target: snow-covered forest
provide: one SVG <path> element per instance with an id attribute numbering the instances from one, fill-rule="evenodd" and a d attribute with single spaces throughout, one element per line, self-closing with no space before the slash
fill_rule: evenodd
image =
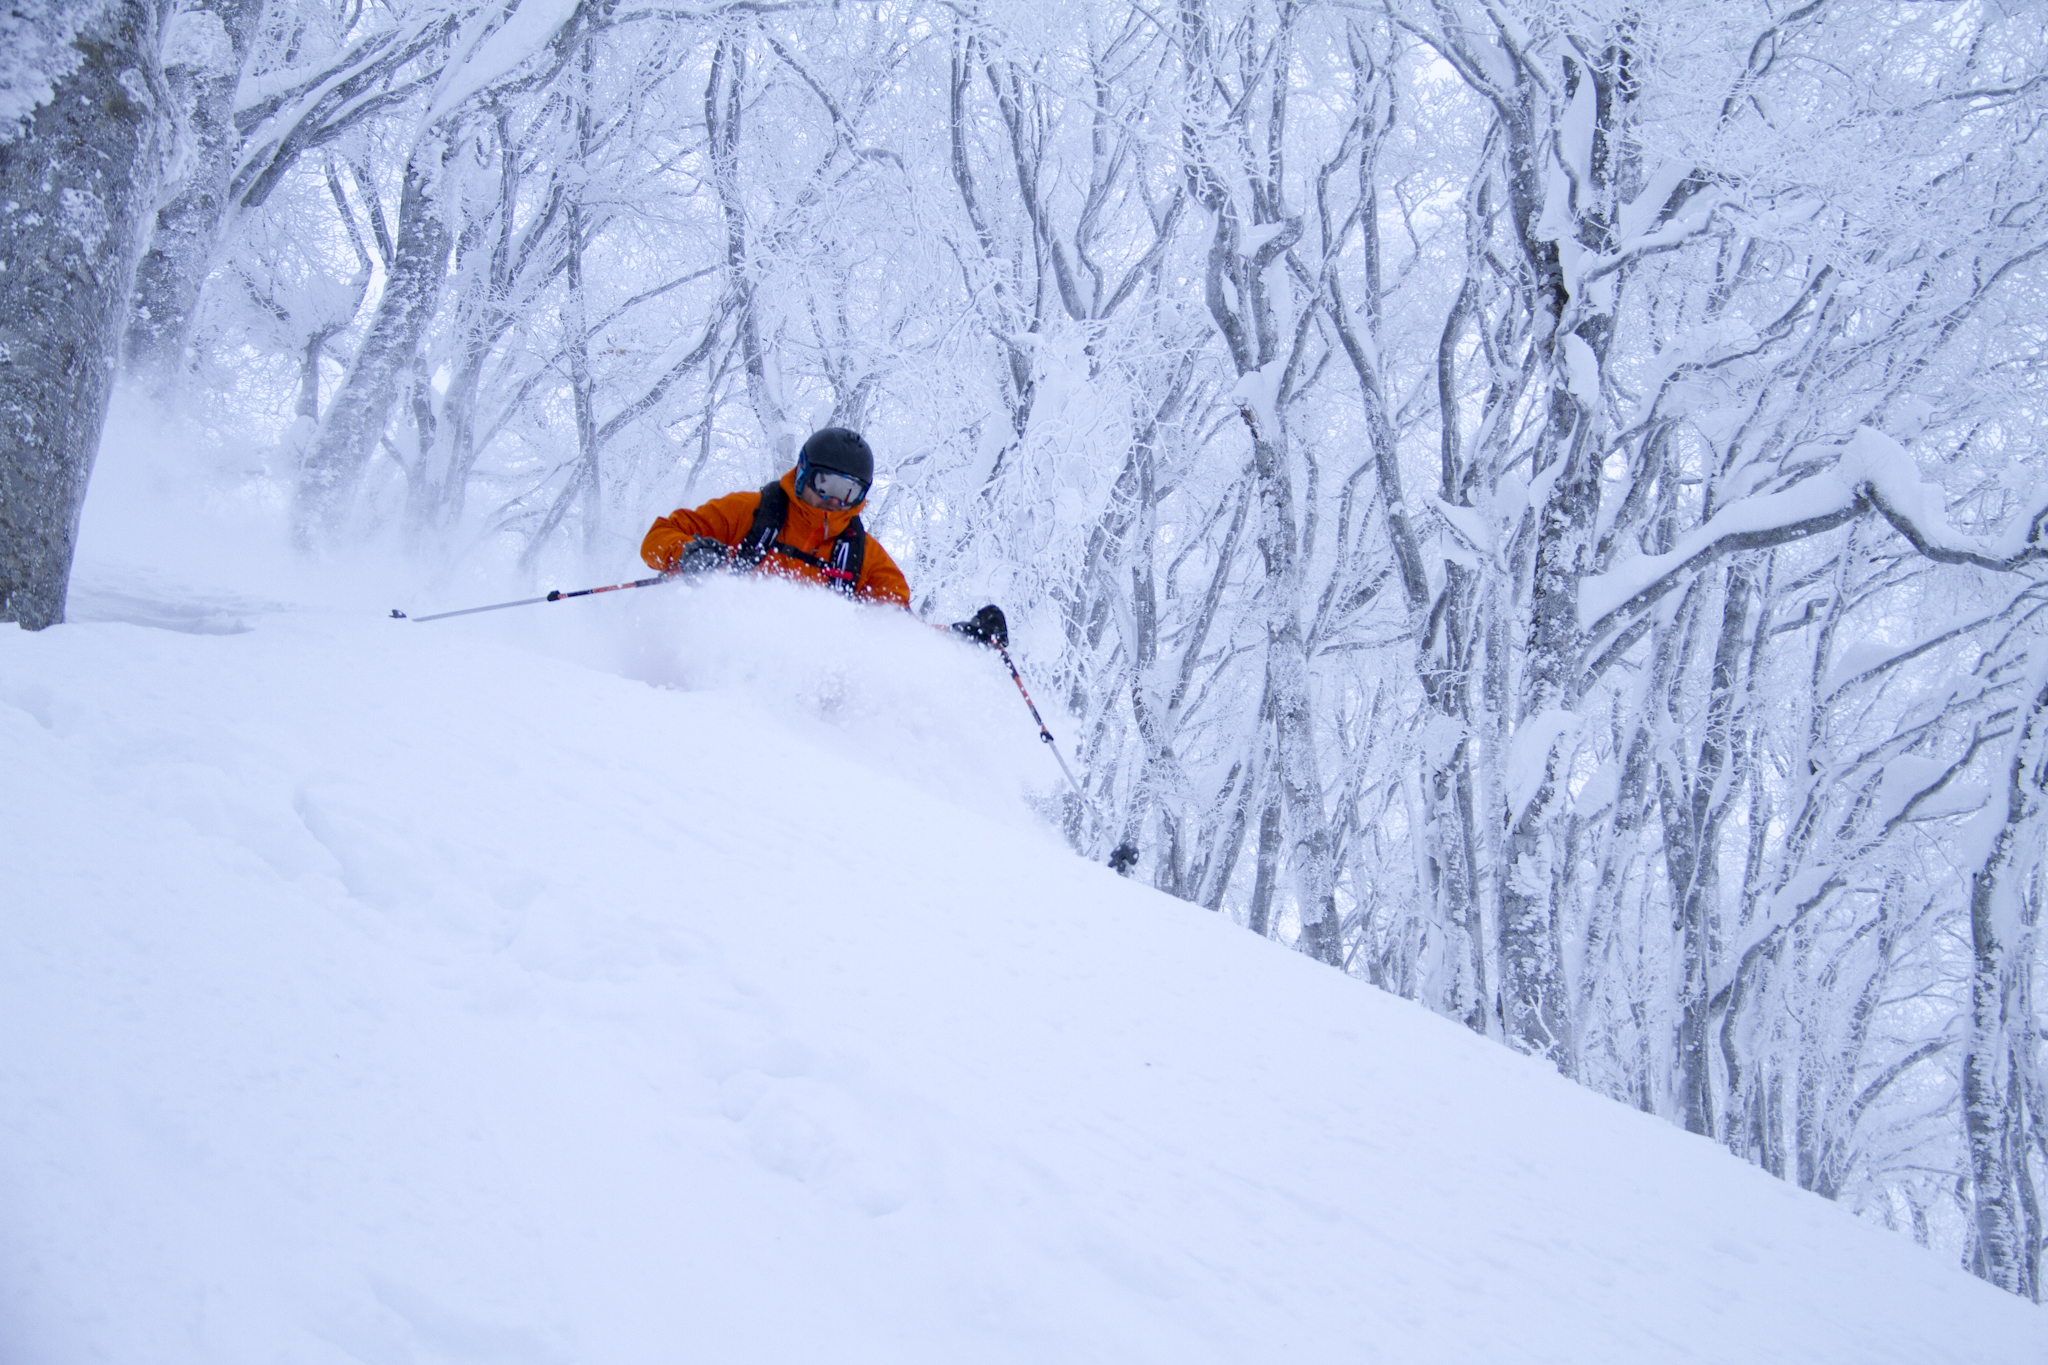
<path id="1" fill-rule="evenodd" d="M 1088 793 L 1051 811 L 1080 853 L 1138 845 L 1137 878 L 1438 1013 L 1937 1248 L 2012 1293 L 2041 1298 L 2048 1113 L 2038 985 L 2048 824 L 2048 13 L 2007 0 L 1174 0 L 728 0 L 34 0 L 0 17 L 0 619 L 60 622 L 81 504 L 108 404 L 134 405 L 207 452 L 210 495 L 260 510 L 313 563 L 397 560 L 442 594 L 630 578 L 651 518 L 779 474 L 816 426 L 863 430 L 880 463 L 866 518 L 937 622 L 993 600 L 1009 611 L 1019 664 L 1070 718 L 1059 740 Z"/>

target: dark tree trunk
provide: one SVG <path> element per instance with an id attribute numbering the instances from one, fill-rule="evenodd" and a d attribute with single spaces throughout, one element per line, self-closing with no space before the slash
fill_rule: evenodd
<path id="1" fill-rule="evenodd" d="M 0 287 L 0 618 L 37 630 L 62 621 L 78 523 L 107 407 L 130 290 L 161 175 L 165 95 L 159 64 L 159 8 L 142 0 L 121 0 L 78 13 L 61 0 L 30 0 L 10 6 L 28 31 L 50 42 L 43 72 L 55 94 L 18 127 L 0 134 Z"/>
<path id="2" fill-rule="evenodd" d="M 1282 837 L 1281 803 L 1277 793 L 1267 799 L 1260 818 L 1255 881 L 1250 905 L 1248 927 L 1260 937 L 1270 937 L 1273 932 L 1272 904 L 1278 881 L 1278 866 Z"/>

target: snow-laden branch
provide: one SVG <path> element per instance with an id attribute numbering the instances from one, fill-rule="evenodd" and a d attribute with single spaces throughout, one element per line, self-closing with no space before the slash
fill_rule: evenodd
<path id="1" fill-rule="evenodd" d="M 344 129 L 432 78 L 431 74 L 391 87 L 392 75 L 458 30 L 467 15 L 463 11 L 422 16 L 402 26 L 370 35 L 304 82 L 251 96 L 247 90 L 234 118 L 245 139 L 240 158 L 230 180 L 228 193 L 246 208 L 258 208 L 302 152 L 331 140 Z"/>
<path id="2" fill-rule="evenodd" d="M 501 87 L 540 53 L 553 46 L 560 60 L 562 40 L 579 16 L 582 0 L 521 0 L 492 10 L 469 2 L 424 15 L 360 41 L 309 78 L 288 86 L 276 78 L 246 92 L 234 118 L 246 141 L 230 182 L 230 193 L 246 210 L 260 207 L 302 153 L 335 140 L 349 128 L 432 85 L 429 108 L 419 127 L 428 128 L 488 90 Z M 417 59 L 424 59 L 425 67 L 406 80 L 398 74 Z M 433 49 L 452 45 L 454 51 L 435 55 Z"/>
<path id="3" fill-rule="evenodd" d="M 575 19 L 580 0 L 520 0 L 497 24 L 480 28 L 444 68 L 423 126 L 434 124 L 488 88 L 505 80 L 548 45 L 557 41 L 563 30 Z"/>
<path id="4" fill-rule="evenodd" d="M 1579 615 L 1594 643 L 1617 633 L 1702 566 L 1728 553 L 1782 545 L 1833 529 L 1872 510 L 1879 514 L 1924 556 L 1941 563 L 1965 564 L 1997 572 L 2011 571 L 2048 555 L 2039 535 L 2048 513 L 2048 497 L 2040 497 L 1998 537 L 1961 535 L 1948 525 L 1942 489 L 1922 481 L 1910 455 L 1894 439 L 1865 426 L 1840 446 L 1837 462 L 1787 488 L 1735 501 L 1681 539 L 1670 552 L 1634 558 L 1607 573 L 1588 577 L 1580 584 Z"/>
<path id="5" fill-rule="evenodd" d="M 1708 993 L 1719 1001 L 1774 941 L 1852 881 L 1849 869 L 1901 826 L 1925 814 L 1962 815 L 1967 811 L 1955 808 L 1942 812 L 1924 812 L 1922 808 L 1963 779 L 1984 749 L 2010 734 L 2012 710 L 1991 713 L 1978 725 L 1963 752 L 1947 762 L 1931 761 L 1905 752 L 1915 741 L 1910 733 L 1897 736 L 1879 748 L 1895 750 L 1888 759 L 1873 751 L 1830 774 L 1815 774 L 1815 786 L 1836 784 L 1860 768 L 1875 800 L 1876 827 L 1859 838 L 1860 846 L 1798 871 L 1764 899 L 1759 914 L 1725 943 L 1720 965 L 1712 974 Z M 1986 815 L 1972 793 L 1965 803 L 1978 812 L 1969 823 L 1982 830 Z"/>

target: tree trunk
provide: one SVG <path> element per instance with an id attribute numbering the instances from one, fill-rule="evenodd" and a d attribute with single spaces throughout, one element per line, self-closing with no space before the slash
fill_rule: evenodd
<path id="1" fill-rule="evenodd" d="M 1278 881 L 1278 866 L 1282 835 L 1280 796 L 1276 793 L 1267 798 L 1260 818 L 1255 881 L 1249 909 L 1248 928 L 1260 937 L 1271 937 L 1273 930 L 1272 904 Z"/>
<path id="2" fill-rule="evenodd" d="M 568 209 L 567 258 L 569 305 L 567 312 L 568 346 L 573 412 L 580 463 L 573 480 L 580 489 L 584 507 L 583 548 L 585 555 L 595 555 L 602 535 L 603 483 L 593 399 L 593 382 L 589 361 L 589 337 L 581 252 L 584 227 L 580 203 L 572 201 Z M 582 120 L 585 142 L 588 138 L 587 104 Z"/>
<path id="3" fill-rule="evenodd" d="M 108 402 L 132 280 L 162 171 L 165 92 L 159 68 L 158 8 L 141 0 L 123 0 L 87 7 L 46 0 L 31 0 L 10 7 L 26 23 L 12 31 L 10 41 L 41 38 L 43 65 L 31 74 L 47 79 L 54 95 L 0 142 L 0 619 L 38 630 L 62 621 L 78 525 Z M 30 53 L 15 53 L 9 61 L 35 60 Z"/>
<path id="4" fill-rule="evenodd" d="M 452 233 L 436 192 L 446 145 L 440 136 L 428 136 L 417 146 L 408 162 L 402 190 L 394 261 L 368 332 L 316 438 L 299 471 L 293 513 L 294 538 L 302 550 L 333 541 L 342 529 L 364 472 L 381 439 L 403 375 L 412 365 L 427 325 L 433 316 L 452 247 Z"/>
<path id="5" fill-rule="evenodd" d="M 164 54 L 171 97 L 183 114 L 192 157 L 182 183 L 155 214 L 153 235 L 138 268 L 126 336 L 124 361 L 128 369 L 154 385 L 163 386 L 184 370 L 196 307 L 225 215 L 228 182 L 242 141 L 234 121 L 234 97 L 263 0 L 197 0 L 184 6 L 171 26 Z"/>
<path id="6" fill-rule="evenodd" d="M 2030 1154 L 2039 1141 L 2038 1035 L 2029 988 L 2044 807 L 2048 807 L 2048 688 L 2037 671 L 2029 711 L 2014 745 L 2004 820 L 1981 869 L 1971 878 L 1970 917 L 1973 964 L 1968 1045 L 1963 1067 L 1963 1122 L 1972 1179 L 1978 1274 L 2003 1289 L 2039 1300 L 2042 1229 L 2031 1187 Z"/>
<path id="7" fill-rule="evenodd" d="M 1691 1132 L 1712 1136 L 1715 1126 L 1711 1074 L 1711 977 L 1714 970 L 1721 894 L 1719 871 L 1720 833 L 1733 789 L 1728 782 L 1736 685 L 1745 646 L 1752 575 L 1747 565 L 1738 565 L 1727 572 L 1721 625 L 1713 662 L 1705 730 L 1689 779 L 1674 760 L 1661 759 L 1665 858 L 1680 950 L 1678 981 L 1678 1120 Z"/>
<path id="8" fill-rule="evenodd" d="M 762 338 L 753 267 L 749 257 L 748 219 L 742 195 L 743 175 L 738 156 L 747 69 L 745 41 L 731 38 L 715 48 L 705 94 L 705 121 L 715 187 L 725 230 L 725 265 L 729 292 L 736 305 L 738 334 L 750 398 L 772 455 L 772 472 L 779 472 L 795 460 L 796 440 L 789 423 L 778 372 Z"/>

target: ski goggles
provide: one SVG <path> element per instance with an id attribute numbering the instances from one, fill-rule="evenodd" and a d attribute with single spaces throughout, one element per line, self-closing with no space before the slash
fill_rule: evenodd
<path id="1" fill-rule="evenodd" d="M 810 470 L 807 476 L 806 487 L 822 500 L 842 508 L 851 506 L 861 501 L 866 491 L 866 485 L 849 475 L 837 471 L 823 470 Z"/>

